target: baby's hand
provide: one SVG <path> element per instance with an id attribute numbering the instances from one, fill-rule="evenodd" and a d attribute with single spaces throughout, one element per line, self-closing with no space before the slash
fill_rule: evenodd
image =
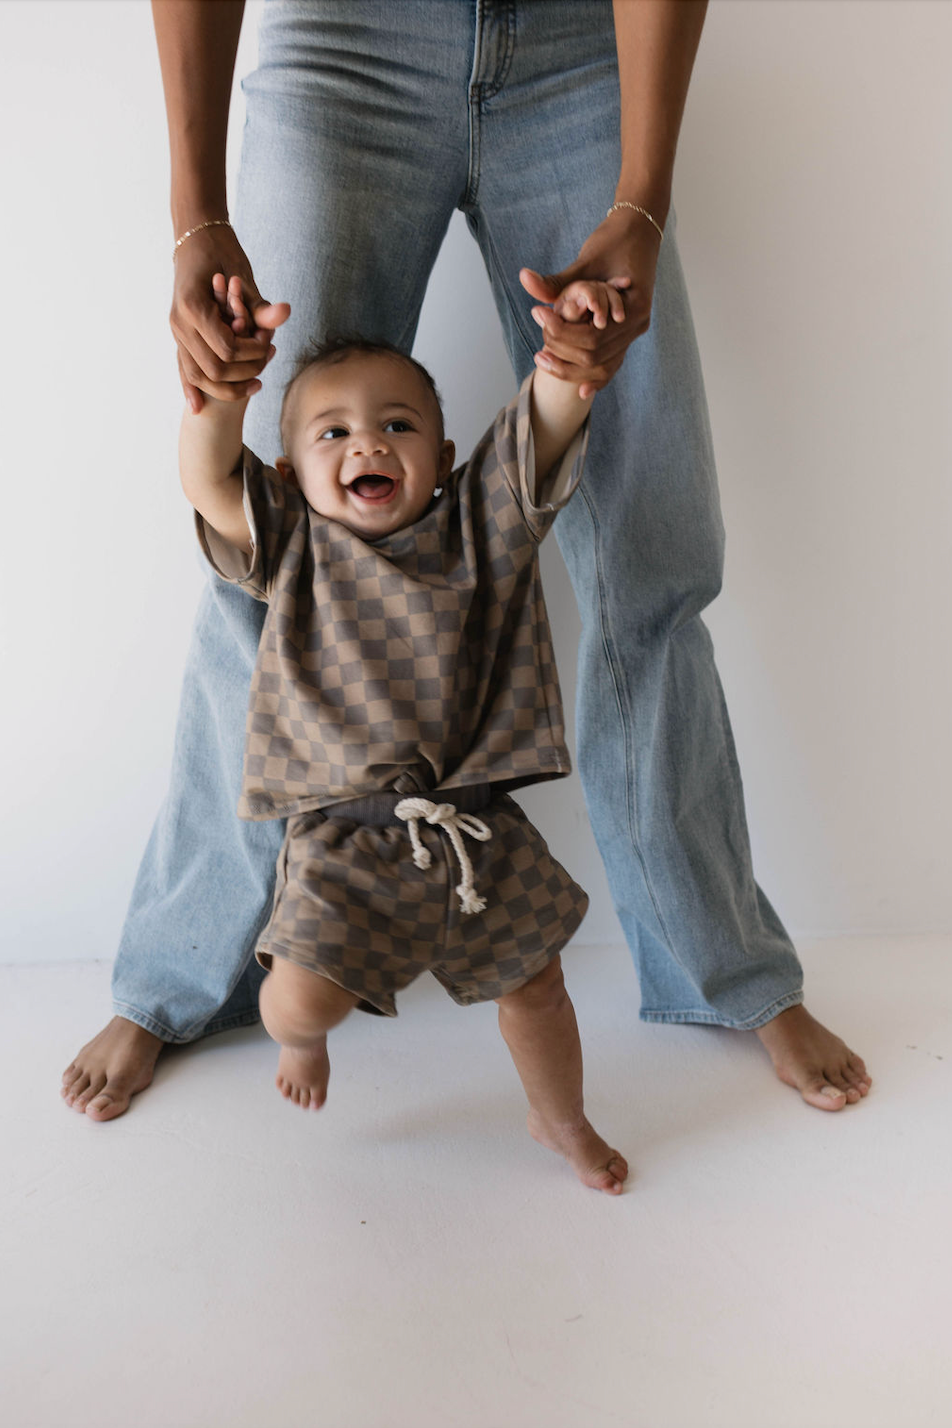
<path id="1" fill-rule="evenodd" d="M 551 310 L 566 322 L 575 323 L 589 320 L 596 329 L 605 329 L 611 321 L 623 323 L 627 315 L 621 290 L 629 286 L 630 278 L 614 278 L 606 281 L 579 280 L 569 283 L 562 291 Z"/>
<path id="2" fill-rule="evenodd" d="M 212 295 L 217 305 L 223 322 L 230 326 L 236 336 L 257 338 L 254 321 L 246 301 L 241 279 L 237 274 L 226 280 L 224 273 L 218 272 L 212 277 Z M 206 403 L 229 405 L 214 396 L 199 384 L 196 384 L 204 394 Z M 256 379 L 249 386 L 248 397 L 261 389 L 261 382 Z M 271 344 L 266 361 L 270 361 L 276 349 Z"/>
<path id="3" fill-rule="evenodd" d="M 251 325 L 249 312 L 244 300 L 241 279 L 236 275 L 226 281 L 224 274 L 220 272 L 214 275 L 212 280 L 213 294 L 221 313 L 223 320 L 229 324 L 236 335 L 251 333 Z"/>

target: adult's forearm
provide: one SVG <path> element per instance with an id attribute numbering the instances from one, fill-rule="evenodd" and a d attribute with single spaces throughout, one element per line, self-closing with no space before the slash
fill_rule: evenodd
<path id="1" fill-rule="evenodd" d="M 621 132 L 622 164 L 615 199 L 643 204 L 663 226 L 668 211 L 677 143 L 692 70 L 707 10 L 707 0 L 613 0 L 621 98 Z"/>
<path id="2" fill-rule="evenodd" d="M 152 0 L 153 17 L 164 89 L 170 141 L 172 222 L 176 234 L 211 218 L 227 216 L 225 161 L 229 109 L 236 56 L 245 0 Z"/>

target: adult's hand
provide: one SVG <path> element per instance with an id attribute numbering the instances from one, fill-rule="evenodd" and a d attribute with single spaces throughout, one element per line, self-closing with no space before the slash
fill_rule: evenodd
<path id="1" fill-rule="evenodd" d="M 204 391 L 224 401 L 238 401 L 261 389 L 259 375 L 268 360 L 272 332 L 290 316 L 290 306 L 285 303 L 270 303 L 259 294 L 249 261 L 231 228 L 217 225 L 190 236 L 177 252 L 170 324 L 177 344 L 179 371 L 185 398 L 193 412 L 202 411 Z M 217 274 L 240 278 L 251 321 L 236 325 L 229 321 L 213 291 L 213 277 Z"/>
<path id="2" fill-rule="evenodd" d="M 641 214 L 622 208 L 609 215 L 585 241 L 575 262 L 559 273 L 544 275 L 525 267 L 519 272 L 522 286 L 541 305 L 532 308 L 532 316 L 543 330 L 543 345 L 535 358 L 536 364 L 560 378 L 578 383 L 580 397 L 587 398 L 605 386 L 621 365 L 629 345 L 649 328 L 660 240 L 657 230 Z M 567 322 L 559 315 L 562 290 L 577 279 L 607 281 L 621 290 L 625 305 L 625 320 L 599 328 L 590 323 Z"/>

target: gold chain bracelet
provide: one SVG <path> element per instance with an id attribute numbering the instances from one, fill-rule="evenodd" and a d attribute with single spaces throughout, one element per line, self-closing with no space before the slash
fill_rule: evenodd
<path id="1" fill-rule="evenodd" d="M 620 201 L 613 203 L 606 214 L 606 218 L 614 212 L 621 209 L 628 209 L 636 212 L 648 220 L 657 231 L 662 242 L 664 237 L 664 233 L 661 227 L 653 216 L 644 208 L 639 205 L 625 201 Z"/>
<path id="2" fill-rule="evenodd" d="M 177 254 L 177 251 L 188 238 L 204 230 L 214 226 L 225 226 L 232 227 L 229 220 L 214 219 L 216 220 L 209 220 L 187 230 L 176 240 L 173 250 L 173 262 Z"/>

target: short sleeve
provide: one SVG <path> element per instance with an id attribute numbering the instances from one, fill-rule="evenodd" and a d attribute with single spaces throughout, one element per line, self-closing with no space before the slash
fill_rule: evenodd
<path id="1" fill-rule="evenodd" d="M 533 377 L 531 372 L 522 384 L 519 393 L 498 415 L 488 441 L 484 444 L 495 456 L 499 469 L 521 509 L 526 522 L 535 539 L 540 541 L 550 528 L 558 512 L 570 499 L 581 478 L 589 437 L 588 417 L 559 462 L 548 475 L 541 491 L 536 492 L 535 464 L 531 426 L 531 392 Z"/>
<path id="2" fill-rule="evenodd" d="M 283 555 L 297 532 L 307 525 L 307 507 L 299 490 L 286 481 L 272 468 L 266 466 L 247 448 L 243 448 L 243 504 L 251 538 L 252 552 L 250 556 L 228 542 L 196 512 L 196 528 L 201 549 L 215 573 L 225 580 L 238 585 L 256 598 L 267 602 Z"/>

